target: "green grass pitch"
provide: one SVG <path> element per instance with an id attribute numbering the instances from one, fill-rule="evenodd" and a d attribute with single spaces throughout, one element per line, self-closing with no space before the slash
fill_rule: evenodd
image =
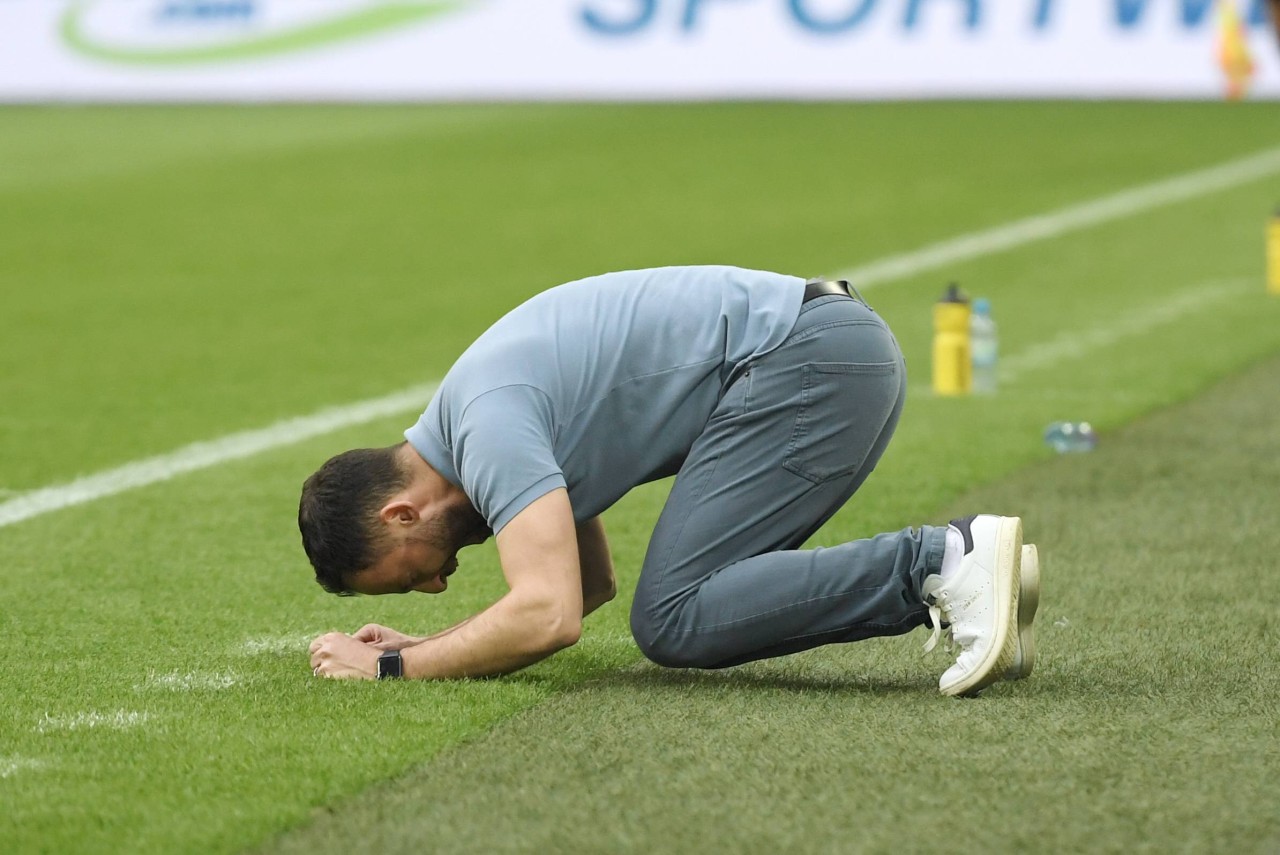
<path id="1" fill-rule="evenodd" d="M 627 632 L 628 593 L 667 485 L 637 489 L 606 516 L 623 595 L 588 620 L 580 645 L 516 676 L 483 682 L 385 685 L 315 681 L 306 666 L 307 640 L 372 620 L 413 631 L 441 628 L 488 604 L 503 587 L 491 545 L 467 551 L 445 597 L 330 598 L 312 582 L 293 524 L 300 481 L 336 450 L 396 441 L 414 411 L 0 528 L 0 850 L 18 852 L 561 851 L 565 852 L 1274 851 L 1280 844 L 1277 730 L 1276 483 L 1280 482 L 1280 300 L 1263 291 L 1263 225 L 1280 198 L 1278 174 L 871 287 L 865 296 L 893 325 L 907 356 L 913 390 L 896 440 L 868 486 L 813 539 L 818 546 L 979 510 L 1022 514 L 1045 562 L 1037 673 L 964 702 L 936 694 L 941 657 L 920 658 L 921 636 L 866 642 L 716 673 L 669 672 L 643 664 Z M 745 104 L 724 105 L 143 108 L 0 108 L 0 501 L 209 439 L 434 380 L 489 322 L 546 286 L 601 271 L 662 264 L 721 263 L 825 275 L 1280 146 L 1280 114 L 1273 105 L 1095 103 Z M 992 300 L 1008 379 L 997 397 L 941 401 L 928 394 L 930 306 L 950 279 Z M 1096 453 L 1054 459 L 1039 433 L 1057 418 L 1090 419 L 1103 433 Z"/>

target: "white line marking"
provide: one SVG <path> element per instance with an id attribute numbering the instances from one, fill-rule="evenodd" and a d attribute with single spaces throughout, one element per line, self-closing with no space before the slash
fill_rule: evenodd
<path id="1" fill-rule="evenodd" d="M 173 478 L 178 475 L 249 457 L 265 451 L 297 443 L 351 426 L 425 407 L 438 384 L 430 383 L 378 398 L 323 410 L 310 415 L 281 421 L 264 428 L 232 434 L 215 440 L 188 445 L 166 454 L 138 461 L 61 485 L 33 491 L 0 504 L 0 528 L 47 513 Z"/>
<path id="2" fill-rule="evenodd" d="M 1041 214 L 983 231 L 965 235 L 906 253 L 885 258 L 837 275 L 860 288 L 910 276 L 960 262 L 1018 247 L 1200 196 L 1242 185 L 1280 172 L 1280 147 L 1221 165 L 1124 191 L 1107 197 Z"/>
<path id="3" fill-rule="evenodd" d="M 242 646 L 242 652 L 248 655 L 253 656 L 268 654 L 276 655 L 285 654 L 306 654 L 311 641 L 323 634 L 323 630 L 314 632 L 300 633 L 252 638 L 246 640 Z"/>
<path id="4" fill-rule="evenodd" d="M 1078 358 L 1127 338 L 1143 334 L 1154 328 L 1174 321 L 1212 304 L 1244 293 L 1256 285 L 1251 279 L 1238 278 L 1201 284 L 1171 297 L 1163 298 L 1146 310 L 1129 315 L 1114 325 L 1098 327 L 1083 331 L 1069 331 L 1015 355 L 1000 364 L 997 372 L 1001 382 L 1013 382 L 1022 375 L 1066 360 Z"/>
<path id="5" fill-rule="evenodd" d="M 70 716 L 53 717 L 46 714 L 37 725 L 35 729 L 38 733 L 92 729 L 124 730 L 143 725 L 154 717 L 149 713 L 122 710 L 111 713 L 86 712 Z"/>
<path id="6" fill-rule="evenodd" d="M 1280 147 L 1221 165 L 1124 191 L 1110 196 L 962 236 L 855 268 L 839 275 L 859 287 L 866 287 L 998 252 L 1214 192 L 1239 186 L 1280 172 Z M 164 455 L 149 458 L 63 484 L 34 491 L 0 502 L 0 528 L 41 515 L 173 478 L 178 475 L 241 459 L 348 427 L 423 407 L 438 383 L 433 383 L 378 398 L 323 410 L 311 415 L 282 421 L 264 428 L 229 435 L 220 439 L 189 445 Z"/>
<path id="7" fill-rule="evenodd" d="M 17 757 L 0 757 L 0 779 L 9 778 L 23 771 L 33 771 L 43 768 L 48 764 L 39 760 Z"/>
<path id="8" fill-rule="evenodd" d="M 244 682 L 240 676 L 228 671 L 221 672 L 192 672 L 186 673 L 176 672 L 162 675 L 150 674 L 145 682 L 135 686 L 135 690 L 157 689 L 176 692 L 183 692 L 195 690 L 225 690 Z"/>

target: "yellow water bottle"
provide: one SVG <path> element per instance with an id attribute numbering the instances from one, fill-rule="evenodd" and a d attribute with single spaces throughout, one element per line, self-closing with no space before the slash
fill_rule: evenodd
<path id="1" fill-rule="evenodd" d="M 1280 208 L 1270 218 L 1267 229 L 1267 288 L 1269 293 L 1280 295 Z"/>
<path id="2" fill-rule="evenodd" d="M 934 305 L 933 378 L 933 392 L 938 395 L 952 396 L 970 394 L 972 387 L 972 372 L 970 330 L 971 309 L 969 301 L 957 284 L 951 283 L 942 298 Z"/>

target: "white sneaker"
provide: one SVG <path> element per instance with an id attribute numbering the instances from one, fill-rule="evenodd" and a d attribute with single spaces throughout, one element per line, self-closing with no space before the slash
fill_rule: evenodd
<path id="1" fill-rule="evenodd" d="M 947 580 L 936 574 L 925 577 L 922 588 L 934 632 L 925 647 L 927 653 L 936 644 L 943 623 L 947 623 L 951 643 L 960 650 L 957 660 L 939 679 L 939 689 L 946 695 L 972 695 L 1002 678 L 1012 665 L 1017 649 L 1018 610 L 1022 548 L 1022 527 L 1020 518 L 981 515 L 951 522 L 964 538 L 964 555 L 954 573 Z"/>
<path id="2" fill-rule="evenodd" d="M 1017 612 L 1017 642 L 1013 661 L 1003 678 L 1007 680 L 1018 680 L 1029 676 L 1034 668 L 1035 658 L 1035 649 L 1033 629 L 1033 621 L 1038 608 L 1040 581 L 1038 550 L 1035 544 L 1025 544 L 1022 548 L 1019 600 Z"/>

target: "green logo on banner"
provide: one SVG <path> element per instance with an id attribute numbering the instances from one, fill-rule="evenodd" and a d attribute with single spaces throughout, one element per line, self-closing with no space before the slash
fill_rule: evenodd
<path id="1" fill-rule="evenodd" d="M 62 18 L 60 28 L 64 41 L 78 52 L 97 59 L 136 65 L 177 65 L 210 63 L 258 58 L 309 49 L 384 32 L 450 13 L 472 4 L 476 0 L 382 0 L 360 7 L 265 31 L 230 35 L 216 42 L 181 46 L 149 46 L 121 44 L 89 34 L 85 19 L 93 8 L 102 6 L 101 0 L 81 0 L 69 6 Z M 231 18 L 253 12 L 255 5 L 251 0 L 171 0 L 156 13 L 157 21 L 174 13 L 189 13 L 196 18 Z"/>

